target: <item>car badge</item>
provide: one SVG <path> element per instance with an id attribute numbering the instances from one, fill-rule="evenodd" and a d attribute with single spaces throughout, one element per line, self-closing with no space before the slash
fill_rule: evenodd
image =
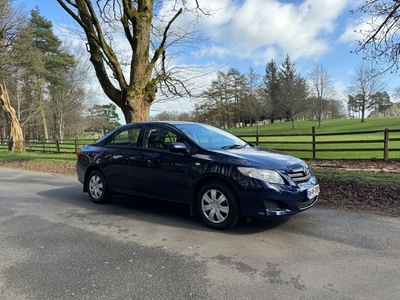
<path id="1" fill-rule="evenodd" d="M 307 176 L 310 174 L 310 171 L 307 165 L 305 164 L 303 164 L 303 171 L 306 177 Z"/>

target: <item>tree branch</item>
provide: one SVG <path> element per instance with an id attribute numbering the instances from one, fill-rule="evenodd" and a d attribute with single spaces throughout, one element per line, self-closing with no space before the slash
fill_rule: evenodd
<path id="1" fill-rule="evenodd" d="M 168 32 L 172 24 L 178 17 L 182 12 L 183 11 L 182 8 L 181 8 L 168 23 L 168 24 L 165 29 L 163 34 L 163 38 L 158 48 L 155 52 L 153 57 L 151 61 L 151 64 L 154 66 L 160 56 L 165 50 L 165 46 L 167 39 Z"/>

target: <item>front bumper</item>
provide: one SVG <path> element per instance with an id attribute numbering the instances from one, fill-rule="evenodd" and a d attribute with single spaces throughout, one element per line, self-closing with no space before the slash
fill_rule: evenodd
<path id="1" fill-rule="evenodd" d="M 239 192 L 239 198 L 241 203 L 242 215 L 246 217 L 262 218 L 293 215 L 310 208 L 318 201 L 319 193 L 315 195 L 313 194 L 309 195 L 307 191 L 317 186 L 314 181 L 311 183 L 303 184 L 299 186 L 286 186 L 268 185 L 256 190 L 248 191 L 250 190 Z"/>

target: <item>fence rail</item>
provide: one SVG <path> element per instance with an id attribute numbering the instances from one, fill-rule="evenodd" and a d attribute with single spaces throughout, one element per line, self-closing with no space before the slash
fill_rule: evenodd
<path id="1" fill-rule="evenodd" d="M 31 152 L 53 153 L 62 154 L 70 154 L 68 153 L 75 154 L 79 150 L 81 146 L 95 142 L 98 139 L 72 139 L 62 140 L 44 139 L 40 140 L 36 139 L 31 139 L 33 140 L 27 139 L 29 140 L 25 140 L 25 150 Z M 4 145 L 8 144 L 8 139 L 1 139 L 0 144 L 0 149 Z"/>
<path id="2" fill-rule="evenodd" d="M 375 159 L 400 159 L 400 129 L 390 130 L 391 129 L 349 132 L 325 133 L 316 133 L 313 126 L 310 134 L 277 134 L 237 135 L 248 142 L 260 146 L 286 152 L 305 159 L 333 159 L 337 158 L 348 159 L 354 158 Z M 25 140 L 25 147 L 26 151 L 49 153 L 75 154 L 79 150 L 82 145 L 93 143 L 97 139 L 91 139 L 46 140 Z M 0 148 L 7 148 L 8 139 L 0 139 Z"/>

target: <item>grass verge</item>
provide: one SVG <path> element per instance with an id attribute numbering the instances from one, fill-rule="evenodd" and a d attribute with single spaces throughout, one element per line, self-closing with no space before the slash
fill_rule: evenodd
<path id="1" fill-rule="evenodd" d="M 383 173 L 377 172 L 361 171 L 357 171 L 339 170 L 328 168 L 314 168 L 313 170 L 318 180 L 323 181 L 348 182 L 352 182 L 361 184 L 382 185 L 400 185 L 400 174 Z"/>
<path id="2" fill-rule="evenodd" d="M 39 162 L 64 163 L 76 163 L 76 155 L 72 154 L 54 154 L 50 153 L 28 152 L 13 152 L 6 150 L 0 150 L 0 161 L 15 162 L 27 162 L 25 161 Z"/>

